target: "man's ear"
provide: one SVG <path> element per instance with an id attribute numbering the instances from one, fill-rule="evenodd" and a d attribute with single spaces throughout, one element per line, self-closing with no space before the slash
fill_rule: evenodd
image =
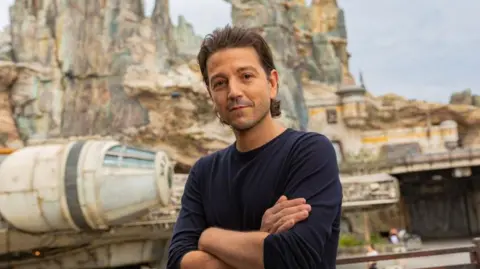
<path id="1" fill-rule="evenodd" d="M 270 99 L 275 99 L 277 96 L 278 92 L 279 76 L 277 70 L 273 69 L 270 73 L 270 74 L 268 78 L 270 86 Z"/>

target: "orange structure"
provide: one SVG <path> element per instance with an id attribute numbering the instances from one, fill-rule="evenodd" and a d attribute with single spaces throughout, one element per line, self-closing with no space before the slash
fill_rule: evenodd
<path id="1" fill-rule="evenodd" d="M 14 149 L 10 148 L 0 148 L 0 155 L 8 155 L 15 151 Z"/>

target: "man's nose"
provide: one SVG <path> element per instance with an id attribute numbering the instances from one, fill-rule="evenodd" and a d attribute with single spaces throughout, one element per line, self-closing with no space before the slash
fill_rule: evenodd
<path id="1" fill-rule="evenodd" d="M 239 97 L 243 96 L 243 91 L 241 83 L 238 80 L 234 79 L 230 81 L 229 86 L 229 92 L 228 97 L 231 99 L 235 99 Z"/>

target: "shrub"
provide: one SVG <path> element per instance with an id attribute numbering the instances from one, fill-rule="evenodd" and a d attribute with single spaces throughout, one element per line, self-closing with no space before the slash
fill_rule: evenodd
<path id="1" fill-rule="evenodd" d="M 350 247 L 359 246 L 363 245 L 363 241 L 358 239 L 358 238 L 351 234 L 341 234 L 339 240 L 339 247 Z"/>

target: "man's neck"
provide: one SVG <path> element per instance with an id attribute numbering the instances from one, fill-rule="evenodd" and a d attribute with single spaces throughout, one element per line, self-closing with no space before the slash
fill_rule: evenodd
<path id="1" fill-rule="evenodd" d="M 286 128 L 276 122 L 272 118 L 268 117 L 261 122 L 252 128 L 248 130 L 239 132 L 235 131 L 236 141 L 236 149 L 242 152 L 246 152 L 260 147 L 264 145 L 282 133 Z"/>

